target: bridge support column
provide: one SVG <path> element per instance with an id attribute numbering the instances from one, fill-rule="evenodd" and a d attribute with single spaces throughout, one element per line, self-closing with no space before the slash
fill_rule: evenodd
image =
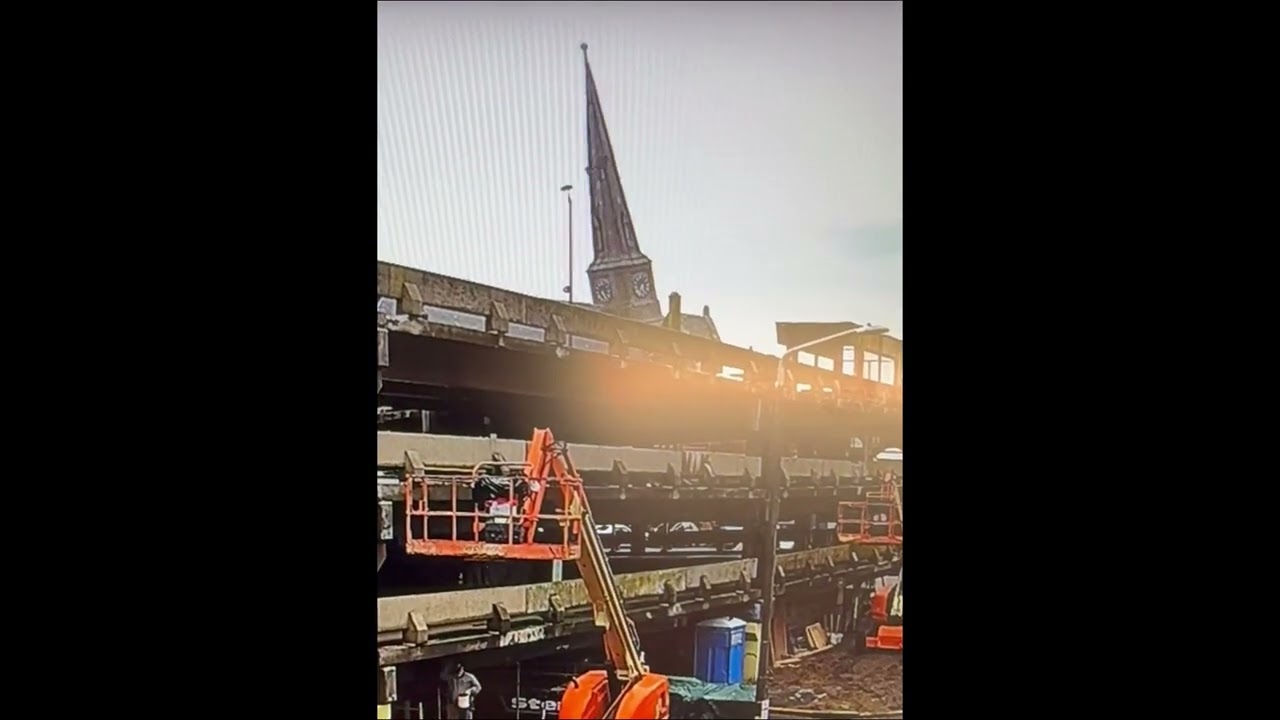
<path id="1" fill-rule="evenodd" d="M 379 668 L 377 686 L 377 719 L 382 720 L 391 720 L 391 704 L 397 699 L 396 676 L 395 666 Z"/>
<path id="2" fill-rule="evenodd" d="M 759 655 L 763 666 L 758 674 L 755 699 L 761 706 L 761 718 L 767 717 L 768 705 L 770 698 L 769 687 L 772 676 L 773 658 L 777 656 L 778 650 L 772 647 L 771 638 L 774 619 L 775 589 L 775 577 L 777 573 L 777 560 L 778 528 L 783 470 L 781 464 L 778 392 L 776 388 L 773 396 L 763 403 L 761 425 L 765 439 L 765 453 L 762 457 L 761 468 L 763 485 L 766 489 L 767 499 L 763 532 L 763 554 L 758 563 L 757 579 L 761 584 L 763 599 L 761 612 L 762 628 Z"/>

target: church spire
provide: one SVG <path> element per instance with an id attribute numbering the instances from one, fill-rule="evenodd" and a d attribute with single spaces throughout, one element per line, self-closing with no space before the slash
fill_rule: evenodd
<path id="1" fill-rule="evenodd" d="M 586 77 L 588 168 L 593 240 L 593 259 L 588 270 L 594 304 L 609 312 L 639 320 L 652 321 L 663 317 L 654 291 L 651 261 L 640 250 L 625 197 L 603 114 L 597 88 L 586 53 L 587 47 L 585 43 L 580 46 L 583 52 Z"/>

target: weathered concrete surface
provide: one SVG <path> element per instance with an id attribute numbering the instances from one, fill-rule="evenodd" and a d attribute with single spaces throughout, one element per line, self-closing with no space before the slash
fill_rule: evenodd
<path id="1" fill-rule="evenodd" d="M 480 622 L 470 629 L 414 644 L 396 643 L 379 645 L 379 667 L 404 664 L 421 660 L 468 654 L 482 650 L 523 648 L 519 653 L 527 658 L 555 653 L 568 647 L 585 647 L 600 644 L 599 635 L 590 613 L 577 612 L 558 623 L 542 622 L 523 624 L 506 632 L 491 632 Z M 683 601 L 669 606 L 655 606 L 654 602 L 647 603 L 648 607 L 627 607 L 627 616 L 641 628 L 663 623 L 670 627 L 686 627 L 694 621 L 690 617 L 719 609 L 722 615 L 758 597 L 759 590 L 744 593 L 734 591 L 714 595 L 706 600 Z"/>
<path id="2" fill-rule="evenodd" d="M 679 473 L 682 463 L 682 454 L 678 451 L 609 446 L 604 446 L 569 443 L 567 447 L 574 464 L 579 471 L 606 471 L 612 469 L 614 462 L 619 460 L 629 472 L 640 472 L 663 473 L 670 467 Z"/>
<path id="3" fill-rule="evenodd" d="M 509 461 L 521 461 L 525 457 L 527 441 L 394 432 L 379 432 L 377 440 L 377 462 L 379 467 L 396 467 L 403 464 L 405 452 L 409 450 L 416 451 L 425 463 L 432 465 L 455 466 L 469 468 L 477 464 L 492 460 L 494 452 L 499 453 Z"/>
<path id="4" fill-rule="evenodd" d="M 666 569 L 617 575 L 616 580 L 624 600 L 661 594 L 666 583 L 670 581 L 678 592 L 698 587 L 701 578 L 705 576 L 712 585 L 730 583 L 739 580 L 745 572 L 747 578 L 754 578 L 756 570 L 756 561 L 752 559 L 680 568 Z M 532 607 L 546 607 L 552 594 L 558 594 L 567 608 L 589 605 L 590 601 L 583 580 L 529 586 L 528 601 Z"/>
<path id="5" fill-rule="evenodd" d="M 670 468 L 683 477 L 697 477 L 705 464 L 715 476 L 739 477 L 746 473 L 753 477 L 760 477 L 762 464 L 759 457 L 733 453 L 665 450 L 569 443 L 569 454 L 579 472 L 608 472 L 617 460 L 631 473 L 664 473 Z M 524 459 L 527 444 L 525 440 L 500 439 L 392 432 L 378 432 L 377 453 L 379 467 L 396 467 L 402 465 L 406 449 L 416 451 L 425 463 L 433 465 L 467 467 L 491 460 L 496 451 L 509 461 Z M 785 458 L 781 464 L 789 476 L 834 475 L 843 478 L 853 477 L 857 469 L 852 461 L 799 458 Z"/>
<path id="6" fill-rule="evenodd" d="M 494 603 L 501 603 L 512 616 L 546 612 L 550 607 L 550 596 L 557 593 L 566 610 L 590 605 L 583 580 L 574 580 L 499 588 L 488 588 L 378 599 L 378 632 L 395 632 L 405 629 L 410 612 L 419 612 L 428 626 L 460 623 L 488 618 Z M 704 575 L 713 586 L 737 582 L 745 572 L 747 579 L 755 579 L 757 566 L 755 558 L 687 567 L 622 574 L 616 576 L 624 600 L 660 595 L 666 582 L 670 581 L 678 592 L 698 588 Z M 850 546 L 845 545 L 779 555 L 777 564 L 785 573 L 793 575 L 812 566 L 839 565 L 854 561 L 855 554 Z M 859 560 L 873 560 L 869 552 Z"/>
<path id="7" fill-rule="evenodd" d="M 707 465 L 715 475 L 728 476 L 738 476 L 749 474 L 753 477 L 761 477 L 761 460 L 757 457 L 734 453 L 714 452 L 705 453 L 686 453 L 695 466 Z"/>
<path id="8" fill-rule="evenodd" d="M 486 339 L 506 336 L 513 322 L 528 328 L 541 328 L 546 344 L 569 345 L 572 337 L 590 338 L 608 346 L 610 354 L 620 358 L 649 357 L 652 361 L 688 372 L 698 364 L 716 374 L 722 366 L 740 369 L 744 387 L 771 385 L 779 362 L 779 358 L 656 325 L 628 320 L 587 307 L 517 293 L 469 281 L 387 263 L 378 262 L 378 295 L 398 300 L 398 311 L 415 317 L 436 308 L 438 313 L 465 313 L 475 324 L 474 334 Z M 836 395 L 901 410 L 901 383 L 892 386 L 790 361 L 785 365 L 795 381 L 817 387 L 839 388 Z M 850 342 L 897 357 L 901 368 L 902 341 L 882 336 L 871 338 L 850 338 Z M 444 324 L 448 319 L 441 315 L 429 324 Z M 435 333 L 429 326 L 423 332 Z"/>
<path id="9" fill-rule="evenodd" d="M 823 565 L 828 560 L 837 565 L 852 561 L 856 559 L 869 561 L 874 559 L 872 552 L 864 551 L 856 554 L 853 547 L 849 545 L 839 545 L 794 553 L 780 554 L 777 558 L 777 565 L 785 572 L 791 573 L 808 567 L 812 564 Z"/>
<path id="10" fill-rule="evenodd" d="M 394 481 L 378 478 L 377 483 L 378 502 L 383 502 L 387 501 L 394 502 L 403 500 L 404 496 L 404 491 L 399 481 Z"/>
<path id="11" fill-rule="evenodd" d="M 378 599 L 378 632 L 388 632 L 405 629 L 410 612 L 420 612 L 427 626 L 487 618 L 494 603 L 501 603 L 513 615 L 544 611 L 548 608 L 544 606 L 537 610 L 529 610 L 528 589 L 535 586 L 489 588 Z"/>
<path id="12" fill-rule="evenodd" d="M 405 629 L 410 612 L 419 612 L 428 626 L 463 622 L 488 618 L 494 603 L 501 603 L 512 616 L 549 611 L 551 595 L 558 594 L 566 609 L 590 605 L 583 580 L 572 580 L 502 588 L 487 588 L 391 598 L 378 599 L 378 632 L 392 632 Z M 749 579 L 755 577 L 756 560 L 749 559 L 689 567 L 616 575 L 623 600 L 661 594 L 665 583 L 670 581 L 678 592 L 699 586 L 701 577 L 706 576 L 713 585 L 737 581 L 745 571 Z"/>
<path id="13" fill-rule="evenodd" d="M 521 654 L 531 657 L 553 653 L 570 645 L 598 643 L 599 639 L 588 607 L 571 608 L 561 622 L 555 622 L 536 616 L 512 617 L 512 628 L 507 631 L 494 630 L 481 620 L 446 625 L 436 636 L 406 633 L 401 629 L 379 634 L 379 666 L 387 666 L 490 649 L 522 647 Z M 720 615 L 740 613 L 748 602 L 761 598 L 759 588 L 743 592 L 731 584 L 713 589 L 707 598 L 686 597 L 673 604 L 662 603 L 658 595 L 627 601 L 627 615 L 641 628 L 653 623 L 663 623 L 678 627 L 691 625 L 699 614 L 705 617 L 709 611 Z M 832 602 L 832 593 L 837 591 L 836 574 L 853 573 L 845 577 L 867 579 L 899 571 L 897 562 L 888 561 L 884 563 L 836 566 L 835 574 L 826 574 L 820 568 L 816 574 L 793 573 L 788 579 L 786 595 L 793 610 L 798 607 L 797 603 Z"/>
<path id="14" fill-rule="evenodd" d="M 816 474 L 820 476 L 835 475 L 841 477 L 847 477 L 853 474 L 855 464 L 846 460 L 828 460 L 804 458 L 783 458 L 782 463 L 783 470 L 790 476 L 795 476 Z"/>

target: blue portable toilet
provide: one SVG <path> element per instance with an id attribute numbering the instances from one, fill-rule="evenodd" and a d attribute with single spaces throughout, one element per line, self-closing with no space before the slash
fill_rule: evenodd
<path id="1" fill-rule="evenodd" d="M 697 623 L 695 637 L 695 677 L 705 682 L 721 684 L 735 684 L 743 681 L 745 639 L 747 622 L 733 618 L 718 618 Z"/>

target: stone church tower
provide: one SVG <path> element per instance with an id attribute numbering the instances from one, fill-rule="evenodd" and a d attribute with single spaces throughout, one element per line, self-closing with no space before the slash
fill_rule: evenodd
<path id="1" fill-rule="evenodd" d="M 651 260 L 640 250 L 621 183 L 619 173 L 603 115 L 596 86 L 586 54 L 587 46 L 582 44 L 586 75 L 587 111 L 588 168 L 593 240 L 593 260 L 587 270 L 593 303 L 602 310 L 611 314 L 645 322 L 662 321 L 664 316 L 656 295 Z"/>

